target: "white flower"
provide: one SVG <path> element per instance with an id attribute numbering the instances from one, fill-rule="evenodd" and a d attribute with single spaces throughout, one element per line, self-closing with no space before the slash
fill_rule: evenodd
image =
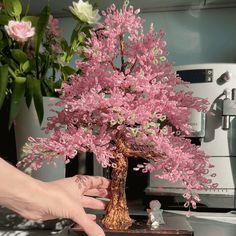
<path id="1" fill-rule="evenodd" d="M 101 18 L 99 14 L 98 15 L 98 10 L 93 10 L 93 9 L 92 5 L 87 2 L 83 2 L 83 0 L 79 0 L 79 2 L 72 2 L 73 6 L 69 6 L 69 8 L 73 15 L 74 15 L 80 19 L 80 20 L 89 24 L 96 24 L 99 20 Z"/>

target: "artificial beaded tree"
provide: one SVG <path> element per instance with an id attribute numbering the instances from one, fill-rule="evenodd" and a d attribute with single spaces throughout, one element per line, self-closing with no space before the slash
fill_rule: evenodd
<path id="1" fill-rule="evenodd" d="M 157 177 L 173 182 L 180 181 L 186 186 L 186 193 L 182 196 L 186 198 L 186 207 L 191 206 L 195 207 L 199 199 L 195 190 L 215 187 L 206 175 L 211 166 L 204 152 L 185 138 L 191 130 L 188 120 L 192 108 L 201 111 L 206 110 L 207 101 L 200 98 L 194 98 L 191 92 L 176 91 L 176 86 L 185 84 L 174 71 L 172 64 L 167 61 L 166 44 L 163 31 L 155 32 L 152 24 L 148 32 L 144 35 L 143 28 L 144 20 L 138 16 L 139 10 L 134 11 L 133 7 L 126 4 L 119 11 L 114 4 L 103 13 L 104 22 L 97 25 L 95 30 L 91 31 L 91 38 L 84 49 L 84 53 L 86 60 L 77 62 L 77 66 L 82 69 L 82 74 L 72 76 L 69 82 L 65 83 L 62 92 L 61 100 L 57 105 L 65 108 L 49 120 L 47 129 L 53 131 L 50 138 L 39 138 L 35 140 L 31 139 L 25 147 L 25 159 L 20 163 L 26 166 L 30 164 L 35 168 L 39 168 L 43 159 L 50 160 L 62 154 L 68 160 L 75 157 L 78 151 L 84 152 L 89 151 L 94 153 L 99 163 L 104 167 L 112 167 L 111 199 L 107 207 L 103 222 L 104 226 L 110 229 L 128 229 L 132 224 L 132 220 L 129 216 L 125 195 L 125 187 L 128 165 L 128 158 L 135 158 L 142 157 L 148 161 L 134 169 L 137 171 L 148 172 L 159 170 Z"/>

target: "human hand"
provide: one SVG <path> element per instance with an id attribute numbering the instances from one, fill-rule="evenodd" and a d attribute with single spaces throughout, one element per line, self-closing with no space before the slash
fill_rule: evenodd
<path id="1" fill-rule="evenodd" d="M 84 208 L 90 208 L 103 210 L 105 206 L 104 202 L 94 198 L 95 196 L 102 197 L 108 197 L 109 180 L 102 177 L 82 176 L 76 176 L 71 178 L 67 178 L 51 182 L 42 182 L 29 176 L 10 165 L 2 159 L 0 157 L 0 205 L 4 206 L 18 213 L 27 219 L 36 220 L 45 220 L 57 218 L 68 218 L 73 220 L 81 226 L 89 236 L 105 236 L 103 231 L 93 220 L 97 217 L 85 213 Z"/>
<path id="2" fill-rule="evenodd" d="M 86 214 L 83 208 L 90 208 L 100 210 L 105 210 L 105 203 L 92 197 L 108 197 L 108 189 L 110 182 L 106 179 L 102 177 L 82 176 L 74 176 L 76 177 L 61 179 L 56 181 L 45 183 L 41 183 L 42 187 L 44 190 L 44 199 L 37 200 L 35 204 L 30 204 L 31 209 L 27 209 L 27 212 L 22 214 L 27 218 L 37 220 L 46 220 L 56 218 L 67 218 L 71 219 L 81 226 L 89 236 L 100 236 L 104 235 L 103 230 L 93 221 L 96 219 L 96 215 Z"/>
<path id="3" fill-rule="evenodd" d="M 83 208 L 90 208 L 100 210 L 105 210 L 105 203 L 92 197 L 108 197 L 108 189 L 110 181 L 102 177 L 82 176 L 74 176 L 76 177 L 63 179 L 51 182 L 46 184 L 51 191 L 51 192 L 56 198 L 58 193 L 62 191 L 71 199 L 66 201 L 69 204 L 65 204 L 66 199 L 61 197 L 61 203 L 57 203 L 56 207 L 52 209 L 53 204 L 50 204 L 43 215 L 41 214 L 41 220 L 51 219 L 57 217 L 69 218 L 73 220 L 83 228 L 88 235 L 105 235 L 101 229 L 93 220 L 96 220 L 96 215 L 86 214 Z M 59 204 L 62 208 L 57 208 Z M 71 200 L 72 205 L 70 205 L 70 200 Z"/>
<path id="4" fill-rule="evenodd" d="M 51 182 L 42 182 L 32 178 L 9 165 L 5 165 L 4 172 L 8 168 L 12 173 L 12 178 L 9 177 L 0 187 L 0 204 L 13 210 L 25 218 L 33 220 L 47 220 L 57 218 L 66 218 L 71 219 L 81 226 L 89 236 L 103 236 L 105 235 L 102 229 L 95 223 L 96 215 L 86 214 L 83 208 L 89 208 L 101 210 L 105 208 L 105 203 L 92 197 L 107 197 L 108 195 L 109 180 L 102 177 L 82 176 L 77 176 L 70 178 L 66 178 Z"/>

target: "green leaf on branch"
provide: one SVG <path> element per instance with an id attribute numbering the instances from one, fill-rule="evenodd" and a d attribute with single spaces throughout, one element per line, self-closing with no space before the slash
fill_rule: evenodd
<path id="1" fill-rule="evenodd" d="M 40 73 L 39 67 L 39 63 L 40 59 L 39 56 L 39 52 L 40 46 L 43 40 L 44 34 L 47 26 L 50 13 L 50 11 L 49 6 L 45 6 L 42 11 L 39 17 L 36 29 L 36 46 L 35 51 L 36 61 L 36 65 L 37 79 L 41 79 L 40 78 L 39 72 Z"/>
<path id="2" fill-rule="evenodd" d="M 0 14 L 0 25 L 7 25 L 10 20 L 12 20 L 12 17 L 11 17 L 7 15 L 2 14 L 1 16 Z"/>
<path id="3" fill-rule="evenodd" d="M 62 80 L 57 80 L 54 84 L 54 91 L 58 89 L 60 90 L 62 86 Z M 56 91 L 56 93 L 57 93 L 57 92 Z"/>
<path id="4" fill-rule="evenodd" d="M 29 108 L 33 97 L 34 83 L 34 79 L 31 77 L 27 77 L 26 84 L 25 96 L 26 102 L 27 107 Z"/>
<path id="5" fill-rule="evenodd" d="M 69 48 L 68 44 L 66 40 L 62 40 L 61 45 L 63 50 L 65 51 L 69 50 Z"/>
<path id="6" fill-rule="evenodd" d="M 22 21 L 30 21 L 31 22 L 33 27 L 37 27 L 38 21 L 38 17 L 34 16 L 24 16 L 22 19 Z"/>
<path id="7" fill-rule="evenodd" d="M 69 66 L 65 66 L 61 68 L 62 72 L 65 76 L 65 78 L 66 78 L 71 75 L 76 73 L 76 70 L 73 68 Z"/>
<path id="8" fill-rule="evenodd" d="M 1 52 L 4 48 L 8 47 L 8 44 L 6 40 L 1 40 L 0 43 L 0 50 Z"/>
<path id="9" fill-rule="evenodd" d="M 17 75 L 19 72 L 19 67 L 17 63 L 10 57 L 6 57 L 5 60 L 5 61 L 9 66 L 10 67 L 14 70 L 15 75 Z"/>
<path id="10" fill-rule="evenodd" d="M 33 95 L 34 103 L 38 118 L 40 124 L 40 126 L 43 120 L 44 115 L 43 98 L 41 90 L 41 84 L 39 80 L 34 79 L 33 82 Z"/>
<path id="11" fill-rule="evenodd" d="M 13 49 L 12 51 L 11 49 L 11 54 L 12 56 L 17 62 L 22 63 L 26 62 L 27 61 L 27 57 L 26 52 L 25 54 L 22 50 L 18 49 Z"/>
<path id="12" fill-rule="evenodd" d="M 9 15 L 13 17 L 19 17 L 22 11 L 22 6 L 20 0 L 3 0 L 3 2 L 4 8 Z"/>
<path id="13" fill-rule="evenodd" d="M 54 88 L 53 81 L 49 79 L 46 79 L 42 81 L 41 86 L 42 92 L 44 97 L 45 96 L 52 97 L 54 94 Z"/>
<path id="14" fill-rule="evenodd" d="M 26 78 L 24 77 L 16 77 L 14 83 L 14 85 L 11 98 L 10 105 L 9 125 L 9 129 L 11 128 L 12 124 L 12 123 L 16 117 L 19 111 L 21 102 L 24 96 L 25 90 L 25 86 Z"/>
<path id="15" fill-rule="evenodd" d="M 0 67 L 0 110 L 2 106 L 5 98 L 6 92 L 8 81 L 8 65 L 4 65 Z"/>
<path id="16" fill-rule="evenodd" d="M 71 36 L 70 41 L 71 45 L 75 45 L 73 44 L 77 43 L 79 35 L 78 31 L 75 29 L 74 29 Z"/>
<path id="17" fill-rule="evenodd" d="M 22 64 L 21 65 L 21 69 L 25 74 L 25 72 L 29 72 L 31 68 L 30 60 L 29 62 L 28 60 L 26 61 Z"/>

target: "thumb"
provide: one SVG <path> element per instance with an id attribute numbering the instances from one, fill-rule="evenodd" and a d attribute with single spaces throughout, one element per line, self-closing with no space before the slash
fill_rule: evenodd
<path id="1" fill-rule="evenodd" d="M 78 225 L 80 225 L 86 233 L 89 236 L 105 236 L 105 234 L 101 227 L 94 221 L 88 216 L 82 207 L 79 207 L 79 210 L 77 207 L 77 210 L 72 218 Z"/>

